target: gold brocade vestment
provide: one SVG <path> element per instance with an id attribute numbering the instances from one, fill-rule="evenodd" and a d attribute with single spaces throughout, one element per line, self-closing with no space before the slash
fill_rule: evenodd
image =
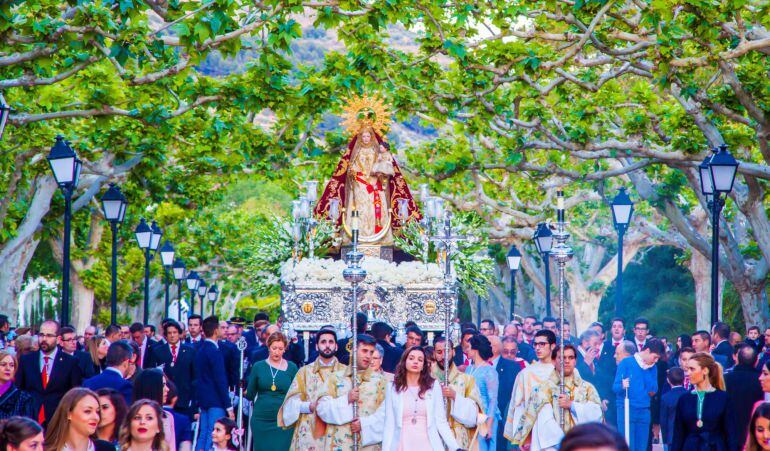
<path id="1" fill-rule="evenodd" d="M 483 409 L 483 406 L 480 397 L 479 391 L 472 376 L 459 372 L 454 364 L 450 360 L 449 382 L 449 386 L 459 395 L 469 399 L 475 403 L 480 413 Z M 453 433 L 460 447 L 464 449 L 469 449 L 471 442 L 476 431 L 476 428 L 468 428 L 463 424 L 455 420 L 451 414 L 453 399 L 445 399 L 446 403 L 446 415 Z M 432 369 L 432 376 L 444 385 L 444 372 L 438 365 L 434 365 Z M 473 449 L 478 449 L 478 440 L 477 440 Z"/>
<path id="2" fill-rule="evenodd" d="M 320 396 L 325 393 L 328 382 L 337 374 L 343 373 L 348 366 L 338 362 L 335 357 L 333 365 L 323 366 L 318 359 L 312 364 L 300 368 L 288 391 L 277 417 L 278 426 L 285 428 L 293 426 L 284 424 L 283 417 L 283 411 L 287 404 L 293 397 L 298 396 L 304 402 L 316 402 Z M 327 449 L 326 444 L 326 435 L 315 439 L 314 434 L 317 418 L 315 413 L 309 414 L 300 413 L 298 420 L 294 424 L 294 432 L 290 450 L 303 451 L 319 451 Z"/>

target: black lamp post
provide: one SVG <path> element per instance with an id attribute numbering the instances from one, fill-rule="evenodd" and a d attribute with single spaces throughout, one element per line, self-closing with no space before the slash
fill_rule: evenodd
<path id="1" fill-rule="evenodd" d="M 712 265 L 711 284 L 711 325 L 718 321 L 719 311 L 718 295 L 719 257 L 719 228 L 721 211 L 725 204 L 722 194 L 726 197 L 732 190 L 739 163 L 729 152 L 726 145 L 722 144 L 716 150 L 714 155 L 704 160 L 699 167 L 699 171 L 702 194 L 708 198 L 710 197 L 709 205 L 712 215 L 712 252 L 711 261 Z"/>
<path id="2" fill-rule="evenodd" d="M 170 302 L 169 297 L 169 287 L 170 285 L 169 270 L 174 263 L 175 250 L 169 241 L 167 239 L 162 247 L 161 246 L 160 252 L 162 264 L 164 268 L 164 284 L 165 292 L 164 315 L 164 319 L 169 317 L 169 306 Z"/>
<path id="3" fill-rule="evenodd" d="M 514 318 L 515 302 L 515 275 L 518 270 L 520 266 L 521 260 L 521 255 L 515 245 L 512 245 L 507 255 L 507 261 L 508 267 L 510 271 L 511 281 L 510 310 L 510 318 L 511 322 Z"/>
<path id="4" fill-rule="evenodd" d="M 173 273 L 174 277 L 177 283 L 177 300 L 178 306 L 177 317 L 177 321 L 181 321 L 182 305 L 182 283 L 186 278 L 186 266 L 181 258 L 176 258 L 172 268 Z"/>
<path id="5" fill-rule="evenodd" d="M 193 314 L 195 311 L 195 297 L 200 279 L 196 271 L 190 271 L 186 279 L 187 287 L 190 292 L 190 310 Z"/>
<path id="6" fill-rule="evenodd" d="M 48 161 L 57 183 L 65 198 L 62 281 L 61 310 L 60 319 L 62 325 L 68 325 L 70 314 L 70 244 L 72 195 L 78 184 L 82 163 L 74 151 L 61 135 L 57 135 L 55 143 L 47 157 Z"/>
<path id="7" fill-rule="evenodd" d="M 219 290 L 216 284 L 213 284 L 209 289 L 207 295 L 208 300 L 211 302 L 211 315 L 215 315 L 215 305 L 219 295 Z"/>
<path id="8" fill-rule="evenodd" d="M 627 194 L 625 187 L 621 187 L 618 193 L 613 199 L 611 204 L 613 223 L 618 235 L 618 255 L 617 278 L 615 300 L 615 315 L 618 319 L 623 317 L 622 279 L 623 267 L 623 241 L 624 235 L 628 228 L 633 213 L 634 205 Z"/>
<path id="9" fill-rule="evenodd" d="M 104 217 L 110 222 L 112 237 L 112 248 L 111 277 L 112 275 L 111 288 L 110 319 L 112 325 L 117 324 L 117 235 L 118 225 L 123 222 L 127 205 L 127 200 L 118 187 L 113 183 L 101 198 L 102 208 Z"/>
<path id="10" fill-rule="evenodd" d="M 0 141 L 2 139 L 9 115 L 12 110 L 9 105 L 6 104 L 1 94 L 0 96 Z"/>
<path id="11" fill-rule="evenodd" d="M 541 255 L 543 259 L 545 268 L 546 302 L 546 316 L 551 316 L 550 282 L 550 278 L 549 257 L 553 242 L 553 235 L 550 229 L 546 223 L 539 223 L 533 237 L 538 251 Z"/>
<path id="12" fill-rule="evenodd" d="M 135 231 L 136 240 L 138 245 L 145 253 L 145 266 L 144 289 L 144 306 L 143 321 L 146 325 L 149 320 L 149 290 L 150 268 L 150 263 L 153 257 L 153 253 L 157 250 L 163 233 L 154 220 L 150 227 L 142 217 Z"/>
<path id="13" fill-rule="evenodd" d="M 197 292 L 201 302 L 201 307 L 200 312 L 201 316 L 204 316 L 204 309 L 206 297 L 207 289 L 207 285 L 205 281 L 201 277 L 197 288 Z"/>

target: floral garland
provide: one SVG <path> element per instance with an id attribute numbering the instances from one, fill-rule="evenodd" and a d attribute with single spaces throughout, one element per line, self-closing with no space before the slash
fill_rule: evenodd
<path id="1" fill-rule="evenodd" d="M 360 264 L 367 272 L 366 282 L 383 286 L 408 286 L 422 284 L 429 284 L 433 285 L 443 283 L 443 270 L 435 263 L 425 264 L 415 261 L 396 264 L 379 258 L 366 256 Z M 281 283 L 299 285 L 347 285 L 342 273 L 346 266 L 345 261 L 339 260 L 310 258 L 302 260 L 295 265 L 290 259 L 281 266 Z"/>

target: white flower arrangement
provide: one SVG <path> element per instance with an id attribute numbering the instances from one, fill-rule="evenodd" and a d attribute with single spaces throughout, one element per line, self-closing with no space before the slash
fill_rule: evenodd
<path id="1" fill-rule="evenodd" d="M 378 258 L 366 256 L 360 264 L 367 272 L 366 282 L 377 285 L 394 287 L 427 284 L 433 285 L 443 283 L 443 271 L 437 264 L 433 263 L 424 264 L 418 261 L 404 262 L 397 264 Z M 292 260 L 286 261 L 281 267 L 281 282 L 286 284 L 303 285 L 348 285 L 343 276 L 343 271 L 347 265 L 341 260 L 307 258 L 302 260 L 295 265 Z"/>

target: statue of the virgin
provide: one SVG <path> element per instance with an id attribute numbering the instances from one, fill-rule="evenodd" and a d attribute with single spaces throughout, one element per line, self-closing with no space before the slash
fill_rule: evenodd
<path id="1" fill-rule="evenodd" d="M 353 211 L 357 211 L 359 216 L 359 242 L 365 245 L 389 246 L 393 244 L 393 234 L 407 221 L 413 219 L 419 220 L 421 216 L 407 185 L 384 137 L 390 120 L 388 109 L 380 98 L 365 96 L 350 99 L 343 124 L 353 136 L 315 208 L 315 216 L 332 218 L 343 230 L 343 244 L 350 243 L 350 227 Z M 341 206 L 341 211 L 336 210 Z"/>

